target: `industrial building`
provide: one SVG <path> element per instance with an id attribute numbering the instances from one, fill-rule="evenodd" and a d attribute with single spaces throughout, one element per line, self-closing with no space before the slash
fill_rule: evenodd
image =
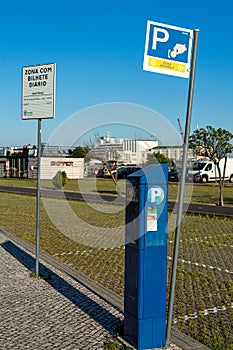
<path id="1" fill-rule="evenodd" d="M 37 178 L 37 146 L 25 145 L 22 147 L 0 147 L 0 177 L 35 179 Z M 50 146 L 46 144 L 42 144 L 41 165 L 41 172 L 40 176 L 42 180 L 49 180 L 53 178 L 58 171 L 65 171 L 68 179 L 80 179 L 84 178 L 84 158 L 74 158 L 68 157 L 67 151 L 66 149 L 62 149 L 58 146 Z"/>
<path id="2" fill-rule="evenodd" d="M 106 132 L 104 136 L 99 138 L 98 145 L 91 150 L 91 155 L 96 158 L 106 161 L 114 159 L 119 162 L 126 163 L 131 163 L 142 164 L 146 163 L 147 159 L 147 153 L 153 153 L 152 149 L 158 145 L 158 140 L 147 140 L 127 139 L 112 137 L 110 137 L 110 132 Z"/>
<path id="3" fill-rule="evenodd" d="M 106 132 L 104 137 L 100 137 L 98 141 L 98 145 L 92 148 L 88 155 L 99 162 L 103 162 L 115 160 L 119 163 L 143 165 L 147 163 L 147 158 L 148 154 L 159 153 L 163 154 L 174 162 L 180 168 L 183 155 L 183 146 L 160 146 L 157 140 L 136 140 L 110 137 L 110 132 Z M 84 164 L 85 158 L 74 158 L 69 156 L 69 147 L 51 146 L 46 143 L 42 143 L 41 152 L 41 179 L 52 179 L 58 171 L 66 171 L 68 179 L 79 179 L 84 178 L 84 175 L 91 172 L 93 176 L 98 169 L 99 165 L 88 163 Z M 22 147 L 0 147 L 0 177 L 21 178 L 35 179 L 37 176 L 37 146 L 25 145 Z M 188 157 L 189 166 L 195 160 L 193 154 L 192 150 L 189 150 Z"/>

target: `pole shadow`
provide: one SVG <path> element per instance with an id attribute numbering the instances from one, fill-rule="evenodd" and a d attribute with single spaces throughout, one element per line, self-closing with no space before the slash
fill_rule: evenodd
<path id="1" fill-rule="evenodd" d="M 64 296 L 76 306 L 104 328 L 111 334 L 115 334 L 118 326 L 120 322 L 120 318 L 117 317 L 90 298 L 86 295 L 75 288 L 69 283 L 57 274 L 47 267 L 44 264 L 40 263 L 40 274 L 45 277 L 45 281 L 58 292 Z M 0 245 L 30 271 L 34 273 L 35 267 L 35 259 L 30 255 L 26 252 L 10 241 L 6 241 Z M 46 280 L 46 276 L 48 277 Z"/>

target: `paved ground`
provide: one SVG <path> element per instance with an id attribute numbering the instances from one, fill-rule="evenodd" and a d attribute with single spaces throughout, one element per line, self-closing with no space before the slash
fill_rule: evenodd
<path id="1" fill-rule="evenodd" d="M 49 277 L 52 270 L 52 280 L 37 279 L 30 277 L 30 271 L 34 264 L 34 260 L 29 255 L 3 236 L 4 235 L 0 235 L 0 265 L 1 281 L 0 292 L 1 298 L 0 321 L 0 349 L 19 350 L 33 349 L 40 350 L 44 349 L 48 350 L 57 349 L 102 349 L 103 340 L 116 330 L 116 325 L 123 316 L 120 312 L 71 278 L 49 267 L 42 266 L 41 272 L 45 276 Z"/>
<path id="2" fill-rule="evenodd" d="M 103 349 L 104 340 L 116 332 L 117 325 L 123 318 L 123 313 L 81 284 L 75 279 L 46 263 L 41 260 L 41 272 L 44 278 L 37 279 L 29 273 L 34 269 L 35 261 L 31 254 L 0 232 L 0 298 L 1 302 L 0 315 L 0 349 L 15 350 L 44 350 L 52 350 L 56 349 L 71 350 Z M 208 349 L 197 342 L 192 342 L 190 338 L 180 336 L 179 332 L 173 334 L 173 339 L 177 339 L 177 343 L 185 344 L 182 348 L 172 343 L 169 349 Z"/>

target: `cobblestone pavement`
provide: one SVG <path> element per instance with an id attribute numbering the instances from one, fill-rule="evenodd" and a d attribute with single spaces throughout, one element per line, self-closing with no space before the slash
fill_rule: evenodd
<path id="1" fill-rule="evenodd" d="M 41 272 L 48 280 L 30 277 L 30 271 L 34 265 L 34 260 L 31 256 L 0 234 L 0 272 L 1 276 L 0 293 L 1 302 L 0 317 L 0 349 L 17 350 L 35 349 L 40 350 L 60 349 L 64 350 L 91 349 L 102 349 L 103 345 L 104 339 L 115 332 L 117 323 L 123 318 L 123 314 L 94 294 L 73 279 L 66 275 L 54 270 L 52 267 L 45 267 L 42 261 Z M 52 278 L 50 279 L 52 271 Z"/>
<path id="2" fill-rule="evenodd" d="M 34 278 L 31 273 L 34 269 L 35 261 L 32 255 L 1 233 L 0 234 L 0 298 L 1 302 L 0 315 L 0 349 L 11 350 L 52 350 L 56 349 L 65 350 L 86 350 L 103 349 L 104 341 L 116 332 L 117 326 L 123 319 L 123 313 L 95 294 L 76 280 L 46 263 L 40 261 L 40 272 L 43 278 Z M 203 349 L 201 344 L 193 343 L 189 339 L 182 343 L 187 345 L 181 348 L 173 343 L 165 349 L 170 350 Z M 179 342 L 182 337 L 178 332 L 172 337 Z"/>

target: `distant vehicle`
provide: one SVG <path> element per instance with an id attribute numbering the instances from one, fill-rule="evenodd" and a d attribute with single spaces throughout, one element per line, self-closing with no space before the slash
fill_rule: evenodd
<path id="1" fill-rule="evenodd" d="M 97 173 L 96 172 L 96 177 L 111 177 L 111 173 L 113 173 L 115 171 L 117 162 L 113 160 L 110 160 L 105 163 L 104 162 L 101 168 L 99 168 L 99 169 Z"/>
<path id="2" fill-rule="evenodd" d="M 104 177 L 107 178 L 111 178 L 113 175 L 115 178 L 116 174 L 116 170 L 117 171 L 122 168 L 126 167 L 126 164 L 122 163 L 116 163 L 115 160 L 113 164 L 112 161 L 109 161 L 107 162 L 108 166 L 104 165 Z"/>
<path id="3" fill-rule="evenodd" d="M 195 182 L 200 182 L 205 183 L 213 181 L 217 181 L 219 180 L 219 176 L 217 166 L 212 161 L 205 159 L 201 159 L 196 161 L 193 165 L 192 170 L 188 170 L 188 178 L 193 180 Z M 233 158 L 227 158 L 225 173 L 225 180 L 227 180 L 231 183 L 233 183 Z M 220 163 L 220 167 L 221 175 L 223 176 L 224 167 L 225 159 L 221 159 Z"/>
<path id="4" fill-rule="evenodd" d="M 104 177 L 104 169 L 101 167 L 98 171 L 96 175 L 96 177 L 100 178 Z"/>
<path id="5" fill-rule="evenodd" d="M 120 179 L 124 179 L 129 175 L 141 169 L 141 167 L 137 166 L 130 166 L 128 167 L 124 167 L 119 169 L 117 173 L 117 178 Z"/>
<path id="6" fill-rule="evenodd" d="M 168 181 L 174 182 L 178 182 L 181 181 L 181 177 L 182 169 L 178 168 L 175 168 L 168 171 Z M 189 166 L 186 170 L 186 176 L 185 181 L 186 183 L 190 182 L 190 178 L 188 177 L 188 173 L 190 169 Z M 193 181 L 192 177 L 191 179 L 191 183 Z"/>
<path id="7" fill-rule="evenodd" d="M 181 174 L 181 170 L 179 169 L 171 169 L 168 173 L 168 181 L 178 182 L 180 179 Z"/>
<path id="8" fill-rule="evenodd" d="M 131 168 L 134 169 L 138 170 L 140 168 L 137 164 L 133 164 L 129 163 L 130 164 L 122 163 L 117 163 L 116 161 L 112 160 L 105 162 L 101 168 L 98 171 L 96 175 L 96 177 L 101 178 L 99 177 L 107 178 L 111 178 L 112 176 L 116 177 L 116 172 L 117 170 L 117 175 L 121 169 Z M 120 178 L 123 178 L 121 175 L 120 176 Z M 126 177 L 128 175 L 127 173 Z"/>

